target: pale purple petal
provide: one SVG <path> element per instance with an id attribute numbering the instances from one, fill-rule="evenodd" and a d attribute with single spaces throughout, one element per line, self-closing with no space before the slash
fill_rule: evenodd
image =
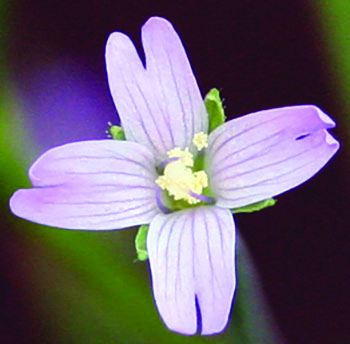
<path id="1" fill-rule="evenodd" d="M 160 18 L 151 18 L 143 27 L 142 31 L 147 67 L 146 71 L 131 40 L 124 34 L 117 32 L 110 35 L 106 48 L 106 61 L 109 86 L 125 132 L 127 139 L 141 143 L 149 147 L 157 156 L 160 160 L 164 160 L 166 152 L 176 146 L 186 147 L 190 145 L 195 132 L 207 130 L 207 117 L 204 104 L 185 52 L 178 36 L 169 22 Z"/>
<path id="2" fill-rule="evenodd" d="M 213 190 L 216 194 L 217 205 L 222 207 L 237 208 L 275 196 L 299 185 L 311 177 L 323 167 L 335 153 L 339 147 L 339 143 L 328 133 L 327 129 L 336 126 L 332 119 L 315 106 L 303 105 L 262 111 L 235 119 L 224 124 L 214 131 L 209 137 L 208 160 L 208 170 Z"/>
<path id="3" fill-rule="evenodd" d="M 12 212 L 18 216 L 41 224 L 70 229 L 100 230 L 107 229 L 117 229 L 142 224 L 149 223 L 154 216 L 160 212 L 156 204 L 154 181 L 156 177 L 154 155 L 146 148 L 136 143 L 123 141 L 106 140 L 73 143 L 57 147 L 46 152 L 34 163 L 29 172 L 30 178 L 35 188 L 18 190 L 11 198 L 10 205 Z"/>
<path id="4" fill-rule="evenodd" d="M 202 329 L 202 334 L 211 334 L 221 332 L 226 325 L 230 310 L 236 283 L 234 263 L 235 229 L 233 218 L 229 210 L 210 206 L 185 210 L 166 215 L 162 214 L 157 216 L 151 223 L 147 240 L 147 247 L 149 255 L 154 295 L 158 309 L 165 323 L 169 329 L 185 334 L 194 334 L 197 330 L 197 316 L 195 302 L 197 298 L 201 315 Z"/>
<path id="5" fill-rule="evenodd" d="M 153 91 L 156 95 L 157 109 L 157 118 L 164 120 L 167 124 L 168 133 L 174 140 L 173 145 L 183 147 L 190 146 L 195 133 L 202 131 L 207 133 L 208 125 L 208 118 L 202 97 L 200 92 L 185 51 L 180 39 L 173 27 L 167 20 L 157 17 L 153 17 L 148 20 L 142 29 L 142 40 L 145 52 L 147 72 L 154 87 Z"/>

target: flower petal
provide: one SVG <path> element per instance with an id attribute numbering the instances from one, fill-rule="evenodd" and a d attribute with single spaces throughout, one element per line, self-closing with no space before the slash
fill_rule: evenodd
<path id="1" fill-rule="evenodd" d="M 154 157 L 148 149 L 136 143 L 123 141 L 105 140 L 72 143 L 49 150 L 45 153 L 34 163 L 29 172 L 33 185 L 37 187 L 33 189 L 23 189 L 16 192 L 10 200 L 10 208 L 16 215 L 41 224 L 70 229 L 84 229 L 88 230 L 117 229 L 150 222 L 159 211 L 156 205 L 154 181 L 157 173 L 154 169 Z"/>
<path id="2" fill-rule="evenodd" d="M 165 158 L 166 152 L 176 146 L 184 147 L 191 145 L 194 133 L 200 131 L 206 131 L 208 126 L 205 106 L 180 39 L 169 22 L 161 18 L 153 17 L 143 26 L 142 35 L 146 58 L 147 67 L 146 71 L 131 40 L 124 34 L 117 32 L 110 35 L 106 48 L 106 60 L 108 79 L 112 96 L 119 114 L 127 139 L 147 145 L 161 160 Z"/>
<path id="3" fill-rule="evenodd" d="M 200 92 L 185 51 L 180 39 L 173 27 L 167 20 L 157 17 L 153 17 L 148 20 L 142 29 L 142 40 L 145 52 L 147 72 L 151 79 L 158 104 L 158 113 L 161 113 L 165 122 L 168 123 L 169 133 L 173 138 L 173 146 L 178 146 L 184 148 L 191 145 L 194 134 L 202 131 L 207 133 L 208 127 L 208 118 L 203 99 Z"/>
<path id="4" fill-rule="evenodd" d="M 326 129 L 334 127 L 335 123 L 328 116 L 315 106 L 306 105 L 300 106 L 287 107 L 257 112 L 228 122 L 214 131 L 209 137 L 208 160 L 208 169 L 213 189 L 216 193 L 217 205 L 230 208 L 237 208 L 275 196 L 299 185 L 317 173 L 329 160 L 335 153 L 339 147 L 339 143 L 330 135 Z"/>
<path id="5" fill-rule="evenodd" d="M 227 322 L 236 283 L 234 263 L 234 251 L 235 239 L 233 218 L 229 210 L 209 206 L 195 208 L 177 212 L 167 215 L 159 214 L 151 223 L 147 239 L 147 246 L 152 274 L 153 290 L 158 309 L 165 323 L 169 329 L 185 334 L 194 334 L 197 329 L 197 320 L 195 300 L 197 298 L 201 316 L 202 334 L 212 334 L 222 331 Z"/>

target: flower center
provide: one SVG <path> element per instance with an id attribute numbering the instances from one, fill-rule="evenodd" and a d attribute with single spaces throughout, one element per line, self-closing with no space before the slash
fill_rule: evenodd
<path id="1" fill-rule="evenodd" d="M 204 189 L 208 187 L 208 176 L 204 170 L 193 171 L 194 163 L 194 159 L 193 155 L 188 148 L 182 149 L 177 147 L 167 152 L 169 159 L 163 164 L 164 168 L 163 174 L 156 179 L 156 182 L 161 189 L 165 191 L 176 201 L 185 201 L 190 205 L 194 205 L 203 202 L 213 202 L 210 197 L 203 195 Z M 201 151 L 203 148 L 208 146 L 208 135 L 201 132 L 194 136 L 193 142 L 198 151 Z"/>

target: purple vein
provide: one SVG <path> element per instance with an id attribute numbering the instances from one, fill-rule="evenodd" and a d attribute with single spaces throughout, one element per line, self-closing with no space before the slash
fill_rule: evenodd
<path id="1" fill-rule="evenodd" d="M 142 208 L 146 206 L 152 205 L 152 208 L 155 206 L 149 203 L 150 202 L 146 202 L 136 206 L 126 209 L 121 210 L 117 212 L 108 212 L 93 214 L 86 214 L 78 215 L 68 216 L 68 218 L 77 218 L 96 217 L 100 217 L 117 216 L 121 214 L 124 214 L 129 212 L 135 210 Z"/>
<path id="2" fill-rule="evenodd" d="M 252 184 L 240 187 L 226 188 L 220 188 L 219 186 L 219 189 L 227 191 L 238 190 L 250 188 L 260 186 L 265 186 L 262 184 L 266 184 L 268 182 L 273 181 L 277 178 L 279 179 L 294 173 L 299 170 L 303 169 L 307 166 L 312 165 L 315 161 L 311 161 L 287 172 L 274 177 L 259 181 L 259 182 Z M 288 180 L 285 180 L 285 181 L 273 183 L 269 183 L 269 185 L 274 185 L 272 184 L 278 185 L 288 182 Z M 243 198 L 248 198 L 253 196 L 251 195 L 248 196 Z M 266 195 L 264 195 L 265 199 L 266 199 Z M 236 198 L 238 199 L 236 200 L 240 199 L 242 198 Z M 267 197 L 271 197 L 272 196 L 267 196 Z M 261 194 L 256 194 L 259 195 Z"/>
<path id="3" fill-rule="evenodd" d="M 168 149 L 165 142 L 164 143 L 164 138 L 153 115 L 152 110 L 146 98 L 144 93 L 141 89 L 138 83 L 137 86 L 137 87 L 143 99 L 149 114 L 149 118 L 150 116 L 153 123 L 159 138 L 163 146 L 164 151 L 167 151 Z"/>
<path id="4" fill-rule="evenodd" d="M 109 174 L 116 175 L 120 175 L 134 177 L 143 179 L 150 180 L 149 176 L 145 176 L 143 175 L 130 173 L 126 172 L 112 171 L 104 171 L 86 172 L 68 171 L 66 172 L 64 172 L 64 174 L 71 175 L 105 175 Z"/>
<path id="5" fill-rule="evenodd" d="M 214 216 L 217 223 L 220 235 L 220 246 L 222 255 L 224 258 L 224 249 L 223 240 L 222 229 L 221 224 L 216 212 L 214 210 L 212 213 Z M 226 263 L 225 259 L 223 259 L 224 266 L 224 270 L 227 270 Z"/>
<path id="6" fill-rule="evenodd" d="M 215 299 L 214 296 L 214 289 L 215 287 L 213 281 L 213 277 L 216 281 L 216 276 L 214 272 L 214 269 L 211 255 L 210 246 L 209 241 L 210 243 L 209 234 L 205 212 L 203 212 L 202 217 L 203 215 L 203 220 L 205 227 L 206 238 L 206 242 L 208 257 L 211 274 L 210 273 L 211 285 L 213 286 L 212 290 L 212 294 L 213 300 Z"/>
<path id="7" fill-rule="evenodd" d="M 165 250 L 165 262 L 166 266 L 165 271 L 165 286 L 166 284 L 165 292 L 167 298 L 167 291 L 169 290 L 168 285 L 168 276 L 169 264 L 168 253 L 170 244 L 170 240 L 173 234 L 173 230 L 177 219 L 177 215 L 173 215 L 172 220 L 173 218 L 173 223 L 172 221 L 171 226 L 168 232 L 167 242 Z M 166 222 L 166 226 L 169 226 L 169 222 Z M 166 233 L 164 229 L 163 231 Z"/>
<path id="8" fill-rule="evenodd" d="M 120 218 L 114 219 L 105 220 L 98 223 L 101 223 L 99 224 L 114 222 L 122 221 L 126 219 L 128 219 L 132 217 L 136 217 L 135 216 L 136 215 L 129 215 L 130 216 L 125 216 Z M 141 215 L 145 215 L 152 212 L 155 216 L 156 212 L 153 206 L 151 208 L 144 211 L 140 213 L 136 214 L 137 217 L 140 217 Z M 125 213 L 125 212 L 126 211 L 122 212 Z"/>
<path id="9" fill-rule="evenodd" d="M 308 149 L 298 153 L 290 156 L 284 159 L 268 164 L 262 166 L 237 174 L 229 176 L 224 178 L 225 181 L 231 179 L 233 179 L 258 171 L 284 163 L 292 159 L 294 159 L 301 156 L 306 154 L 307 153 L 316 149 L 322 145 L 323 145 L 323 141 L 321 143 Z M 226 167 L 227 170 L 227 168 L 231 168 L 238 165 L 240 163 L 236 163 Z M 216 172 L 216 176 L 220 173 Z M 223 171 L 221 170 L 220 174 Z M 251 160 L 252 158 L 248 159 Z"/>
<path id="10" fill-rule="evenodd" d="M 144 122 L 141 114 L 139 110 L 138 112 L 138 107 L 136 104 L 134 97 L 127 84 L 126 80 L 124 78 L 124 74 L 123 77 L 123 81 L 128 94 L 133 104 L 134 108 L 134 113 L 136 113 L 138 114 L 139 122 L 148 140 L 148 141 L 155 151 L 158 152 L 158 150 L 157 148 L 152 141 Z M 137 84 L 139 88 L 138 82 L 135 84 Z M 134 79 L 137 80 L 137 78 Z"/>
<path id="11" fill-rule="evenodd" d="M 217 151 L 221 149 L 223 145 L 225 145 L 229 142 L 246 133 L 263 125 L 270 122 L 280 119 L 280 115 L 275 117 L 261 122 L 243 130 L 234 135 L 229 137 L 222 142 L 219 146 L 214 149 L 214 146 L 218 138 L 222 136 L 225 132 L 229 131 L 234 124 L 235 120 L 231 120 L 233 121 L 225 128 L 219 133 L 216 134 L 216 136 L 211 144 L 212 150 L 211 154 L 214 155 Z M 237 121 L 241 119 L 242 117 L 238 117 Z"/>
<path id="12" fill-rule="evenodd" d="M 181 265 L 180 260 L 181 262 L 181 256 L 183 260 L 183 255 L 181 251 L 182 244 L 184 232 L 186 231 L 186 221 L 187 219 L 184 215 L 185 219 L 183 222 L 183 226 L 178 229 L 182 231 L 179 234 L 178 244 L 177 251 L 178 251 L 177 260 L 176 264 L 177 264 L 176 274 L 175 281 L 175 302 L 177 303 L 178 286 L 179 284 L 181 289 L 182 283 L 181 277 L 181 273 L 182 269 L 181 270 Z M 181 318 L 181 314 L 177 314 L 180 316 Z"/>
<path id="13" fill-rule="evenodd" d="M 263 142 L 267 141 L 275 137 L 280 135 L 282 132 L 283 131 L 278 131 L 280 132 L 275 133 L 260 140 L 247 145 L 246 147 L 242 148 L 237 151 L 231 152 L 229 154 L 222 158 L 218 161 L 215 162 L 215 164 L 219 165 L 223 163 L 226 160 L 234 155 L 241 153 L 254 146 L 259 145 Z M 253 152 L 254 155 L 260 152 L 270 148 L 274 146 L 275 145 L 275 141 L 274 143 L 267 146 L 263 146 L 263 147 L 254 153 Z M 216 152 L 216 156 L 219 154 L 217 150 Z"/>
<path id="14" fill-rule="evenodd" d="M 192 138 L 188 138 L 189 135 L 188 130 L 186 119 L 186 113 L 182 99 L 180 93 L 176 78 L 172 61 L 168 53 L 166 51 L 166 55 L 168 58 L 169 64 L 173 82 L 174 82 L 175 89 L 178 99 L 179 103 L 182 113 L 182 121 L 184 126 L 185 138 L 185 143 L 186 145 L 190 142 L 188 141 Z"/>
<path id="15" fill-rule="evenodd" d="M 124 162 L 128 162 L 132 164 L 135 164 L 139 166 L 148 171 L 150 171 L 150 168 L 140 162 L 127 158 L 122 156 L 121 158 L 114 155 L 110 156 L 105 156 L 103 157 L 99 156 L 79 155 L 77 156 L 73 156 L 56 158 L 55 160 L 57 161 L 66 160 L 79 160 L 83 159 L 90 160 L 104 160 L 106 159 L 111 160 L 115 160 Z M 114 154 L 118 155 L 120 155 L 113 151 L 112 151 L 108 151 Z"/>
<path id="16" fill-rule="evenodd" d="M 113 184 L 109 184 L 105 183 L 107 184 L 103 184 L 87 185 L 87 186 L 92 189 L 97 189 L 101 187 L 109 187 L 114 189 L 117 191 L 131 189 L 137 189 L 154 190 L 154 187 L 152 186 L 138 185 L 131 185 Z M 60 186 L 62 186 L 61 184 Z"/>
<path id="17" fill-rule="evenodd" d="M 171 126 L 171 121 L 169 117 L 169 113 L 166 114 L 168 115 L 165 115 L 164 110 L 161 104 L 158 103 L 160 110 L 167 126 L 168 131 L 171 139 L 172 145 L 173 146 L 175 146 L 175 141 L 173 133 Z M 154 65 L 156 69 L 156 74 L 158 81 L 160 85 L 161 93 L 162 91 L 163 100 L 167 103 L 170 101 L 167 99 L 162 80 L 161 73 L 159 69 L 159 65 L 158 63 L 154 63 Z"/>
<path id="18" fill-rule="evenodd" d="M 120 203 L 133 202 L 146 200 L 150 200 L 150 204 L 151 202 L 151 198 L 149 197 L 140 197 L 142 198 L 137 198 L 125 199 L 109 201 L 90 201 L 70 202 L 71 201 L 63 202 L 43 202 L 44 204 L 53 205 L 87 205 L 85 204 L 92 205 L 113 204 Z"/>

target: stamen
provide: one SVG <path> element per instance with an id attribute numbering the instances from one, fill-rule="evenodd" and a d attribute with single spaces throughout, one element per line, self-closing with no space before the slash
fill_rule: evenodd
<path id="1" fill-rule="evenodd" d="M 183 149 L 185 150 L 180 149 L 182 148 L 176 147 L 175 148 L 171 150 L 167 153 L 170 159 L 171 158 L 179 158 L 184 165 L 188 167 L 193 167 L 193 155 L 190 153 L 188 148 Z"/>
<path id="2" fill-rule="evenodd" d="M 169 163 L 176 161 L 180 159 L 179 157 L 174 157 L 170 158 L 160 163 L 159 166 L 160 169 L 164 169 Z"/>
<path id="3" fill-rule="evenodd" d="M 197 194 L 191 191 L 189 194 L 193 197 L 201 201 L 208 203 L 214 203 L 214 199 L 208 196 Z"/>
<path id="4" fill-rule="evenodd" d="M 188 204 L 193 205 L 201 202 L 212 203 L 214 202 L 212 198 L 207 196 L 202 195 L 203 190 L 208 186 L 208 177 L 205 170 L 193 171 L 194 162 L 192 153 L 190 153 L 188 148 L 183 149 L 176 147 L 166 153 L 169 158 L 161 163 L 158 167 L 158 172 L 161 174 L 155 181 L 159 188 L 157 192 L 157 203 L 160 209 L 165 212 L 169 212 L 169 210 L 162 201 L 161 194 L 162 191 L 166 191 L 171 200 L 175 201 L 186 201 Z M 203 135 L 207 135 L 203 133 L 198 133 Z M 171 202 L 167 204 L 172 204 Z"/>
<path id="5" fill-rule="evenodd" d="M 165 206 L 162 200 L 162 192 L 161 188 L 157 187 L 156 188 L 156 201 L 157 205 L 162 212 L 166 214 L 170 213 L 171 211 L 170 209 Z"/>

